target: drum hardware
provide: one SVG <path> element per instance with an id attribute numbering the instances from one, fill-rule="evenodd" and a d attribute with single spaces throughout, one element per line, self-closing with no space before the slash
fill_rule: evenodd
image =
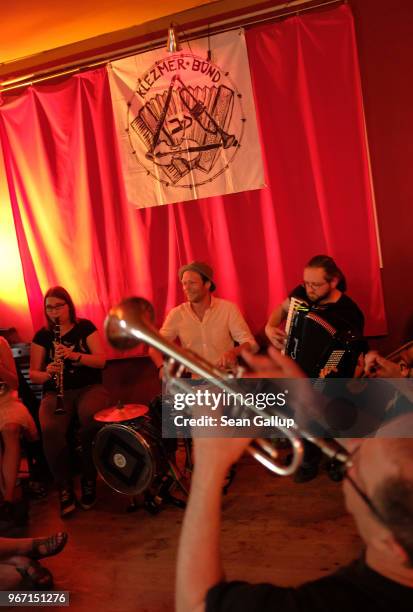
<path id="1" fill-rule="evenodd" d="M 147 491 L 144 492 L 143 507 L 149 514 L 156 515 L 168 504 L 173 505 L 181 509 L 185 509 L 186 505 L 186 502 L 171 494 L 170 490 L 176 484 L 174 480 L 171 476 L 164 476 L 158 484 L 158 490 L 155 494 Z M 129 505 L 126 510 L 129 513 L 137 512 L 142 506 L 139 502 L 138 496 L 132 496 Z"/>
<path id="2" fill-rule="evenodd" d="M 162 440 L 160 426 L 150 417 L 148 406 L 137 404 L 118 404 L 117 406 L 101 410 L 93 416 L 96 421 L 104 424 L 95 437 L 93 452 L 94 463 L 100 476 L 109 487 L 119 493 L 128 496 L 131 500 L 127 512 L 137 512 L 139 495 L 143 494 L 143 506 L 150 514 L 156 514 L 169 503 L 184 508 L 185 502 L 172 494 L 173 487 L 178 485 L 187 497 L 187 491 L 180 481 L 180 473 L 174 462 L 174 458 L 168 453 Z"/>

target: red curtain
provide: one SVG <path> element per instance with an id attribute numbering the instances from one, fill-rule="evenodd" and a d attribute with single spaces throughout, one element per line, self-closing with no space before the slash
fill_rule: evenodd
<path id="1" fill-rule="evenodd" d="M 90 318 L 101 326 L 109 305 L 115 303 L 125 294 L 141 291 L 151 298 L 151 283 L 147 274 L 145 238 L 139 227 L 139 220 L 125 200 L 118 161 L 116 138 L 113 129 L 112 109 L 106 70 L 100 69 L 48 86 L 28 88 L 24 94 L 6 103 L 1 109 L 0 126 L 10 197 L 33 325 L 35 329 L 44 323 L 42 295 L 52 285 L 61 284 L 69 290 L 81 315 Z"/>
<path id="2" fill-rule="evenodd" d="M 54 84 L 29 87 L 22 96 L 8 100 L 0 109 L 0 132 L 17 236 L 34 327 L 42 325 L 42 294 L 51 284 L 62 284 L 71 292 L 81 314 L 101 325 L 108 307 L 124 295 L 138 292 L 154 302 L 159 323 L 167 310 L 182 299 L 176 272 L 180 265 L 194 258 L 208 261 L 215 268 L 217 294 L 239 303 L 254 331 L 262 329 L 270 311 L 302 277 L 303 264 L 314 254 L 325 252 L 333 256 L 348 277 L 349 293 L 366 312 L 368 334 L 385 333 L 385 324 L 355 41 L 351 14 L 347 6 L 297 17 L 248 31 L 247 40 L 268 188 L 257 191 L 136 211 L 126 201 L 121 178 L 106 69 L 95 70 Z"/>

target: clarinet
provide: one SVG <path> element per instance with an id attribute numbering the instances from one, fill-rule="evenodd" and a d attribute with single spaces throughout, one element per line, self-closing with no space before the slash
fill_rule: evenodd
<path id="1" fill-rule="evenodd" d="M 61 414 L 65 414 L 66 412 L 63 406 L 64 398 L 64 359 L 59 358 L 54 360 L 59 367 L 59 371 L 54 374 L 53 378 L 57 392 L 57 396 L 56 407 L 54 413 L 57 415 Z M 61 343 L 61 331 L 59 318 L 57 317 L 55 321 L 54 330 L 54 342 L 55 346 Z"/>

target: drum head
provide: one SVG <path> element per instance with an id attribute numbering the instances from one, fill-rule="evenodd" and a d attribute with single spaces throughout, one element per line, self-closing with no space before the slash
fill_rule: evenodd
<path id="1" fill-rule="evenodd" d="M 94 443 L 93 456 L 97 471 L 106 483 L 117 492 L 128 495 L 135 495 L 144 491 L 150 486 L 155 474 L 155 461 L 150 444 L 140 432 L 127 425 L 117 424 L 112 424 L 104 427 L 98 432 Z"/>

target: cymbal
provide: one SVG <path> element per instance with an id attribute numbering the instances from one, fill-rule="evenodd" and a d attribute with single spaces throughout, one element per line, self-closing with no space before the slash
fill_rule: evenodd
<path id="1" fill-rule="evenodd" d="M 119 405 L 110 407 L 99 411 L 94 416 L 95 421 L 111 423 L 131 420 L 145 415 L 149 409 L 146 405 L 136 404 L 119 404 Z"/>

